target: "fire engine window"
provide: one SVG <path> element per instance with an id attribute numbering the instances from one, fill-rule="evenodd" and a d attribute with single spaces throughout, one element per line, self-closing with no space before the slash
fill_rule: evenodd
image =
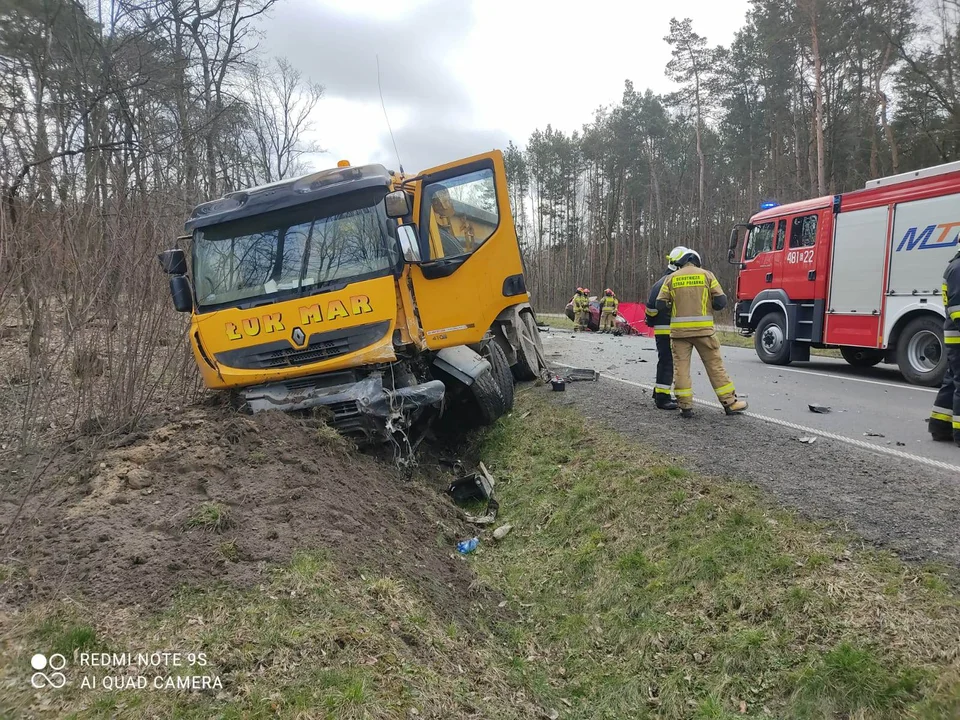
<path id="1" fill-rule="evenodd" d="M 791 225 L 790 248 L 805 247 L 811 247 L 815 245 L 818 216 L 815 214 L 806 216 L 793 218 Z"/>
<path id="2" fill-rule="evenodd" d="M 484 169 L 429 185 L 425 190 L 423 202 L 429 206 L 430 260 L 469 254 L 478 248 L 493 234 L 499 223 L 499 218 L 493 170 Z"/>
<path id="3" fill-rule="evenodd" d="M 751 259 L 764 252 L 769 252 L 773 250 L 774 230 L 775 226 L 775 222 L 769 222 L 755 227 L 751 230 L 747 244 L 746 253 L 746 259 Z"/>
<path id="4" fill-rule="evenodd" d="M 782 250 L 784 246 L 786 231 L 786 220 L 780 220 L 778 224 L 776 239 L 776 250 Z"/>

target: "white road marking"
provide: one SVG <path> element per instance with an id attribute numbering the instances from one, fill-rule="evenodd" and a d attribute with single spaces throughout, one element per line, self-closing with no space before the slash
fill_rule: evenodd
<path id="1" fill-rule="evenodd" d="M 922 464 L 939 469 L 960 473 L 960 466 L 937 460 L 931 459 L 857 439 L 771 417 L 750 412 L 744 412 L 745 416 L 805 433 L 815 435 L 851 445 L 857 447 Z M 653 392 L 654 386 L 636 382 L 604 373 L 600 373 L 601 377 Z M 718 402 L 711 401 L 694 398 L 694 403 L 722 410 L 722 405 Z M 559 363 L 552 363 L 558 367 L 571 368 L 576 366 Z"/>

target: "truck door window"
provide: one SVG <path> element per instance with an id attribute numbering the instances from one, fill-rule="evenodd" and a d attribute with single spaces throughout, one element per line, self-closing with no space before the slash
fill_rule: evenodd
<path id="1" fill-rule="evenodd" d="M 774 231 L 775 225 L 774 221 L 755 226 L 751 231 L 747 242 L 745 259 L 749 260 L 764 252 L 769 252 L 773 250 Z"/>
<path id="2" fill-rule="evenodd" d="M 815 246 L 818 215 L 814 214 L 805 216 L 792 218 L 791 224 L 790 248 L 809 247 Z"/>
<path id="3" fill-rule="evenodd" d="M 499 223 L 499 216 L 493 170 L 485 168 L 470 173 L 430 184 L 425 188 L 423 201 L 429 209 L 429 259 L 434 260 L 449 257 L 471 254 L 493 234 Z"/>
<path id="4" fill-rule="evenodd" d="M 776 239 L 776 250 L 782 250 L 784 246 L 786 230 L 786 220 L 780 220 L 778 224 Z"/>

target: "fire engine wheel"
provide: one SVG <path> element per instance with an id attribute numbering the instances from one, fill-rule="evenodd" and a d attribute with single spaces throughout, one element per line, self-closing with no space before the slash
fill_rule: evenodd
<path id="1" fill-rule="evenodd" d="M 504 413 L 510 411 L 514 404 L 514 378 L 505 352 L 496 340 L 491 340 L 487 343 L 485 356 L 491 364 L 493 373 L 503 398 Z"/>
<path id="2" fill-rule="evenodd" d="M 479 375 L 470 387 L 470 391 L 477 413 L 477 420 L 479 425 L 491 425 L 504 414 L 504 400 L 494 374 L 488 370 Z"/>
<path id="3" fill-rule="evenodd" d="M 777 312 L 771 312 L 762 318 L 756 329 L 754 338 L 757 355 L 764 363 L 774 365 L 788 365 L 791 361 L 790 343 L 788 342 L 784 316 Z"/>
<path id="4" fill-rule="evenodd" d="M 514 376 L 519 380 L 536 380 L 545 369 L 544 356 L 539 330 L 532 312 L 521 312 L 520 317 L 520 322 L 518 330 L 519 340 L 517 349 L 517 362 L 513 367 Z"/>
<path id="5" fill-rule="evenodd" d="M 854 367 L 872 367 L 882 362 L 884 356 L 884 352 L 880 350 L 869 348 L 844 347 L 839 350 L 843 358 L 847 363 Z"/>
<path id="6" fill-rule="evenodd" d="M 931 387 L 936 387 L 941 384 L 946 370 L 947 359 L 942 338 L 942 321 L 931 317 L 918 317 L 907 324 L 897 342 L 897 364 L 905 379 L 912 384 Z"/>

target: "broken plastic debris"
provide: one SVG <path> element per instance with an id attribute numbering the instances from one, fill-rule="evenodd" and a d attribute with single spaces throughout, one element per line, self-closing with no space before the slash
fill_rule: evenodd
<path id="1" fill-rule="evenodd" d="M 510 532 L 513 528 L 513 526 L 509 524 L 504 524 L 494 530 L 493 535 L 494 539 L 499 541 L 506 537 Z"/>
<path id="2" fill-rule="evenodd" d="M 816 442 L 817 438 L 816 436 L 805 436 L 797 438 L 798 441 L 805 444 L 812 444 Z"/>
<path id="3" fill-rule="evenodd" d="M 871 430 L 870 431 L 864 432 L 863 435 L 867 437 L 873 437 L 884 438 L 885 436 L 884 434 L 878 433 Z"/>
<path id="4" fill-rule="evenodd" d="M 809 404 L 808 406 L 810 411 L 816 413 L 821 414 L 831 412 L 831 407 L 817 404 Z"/>

